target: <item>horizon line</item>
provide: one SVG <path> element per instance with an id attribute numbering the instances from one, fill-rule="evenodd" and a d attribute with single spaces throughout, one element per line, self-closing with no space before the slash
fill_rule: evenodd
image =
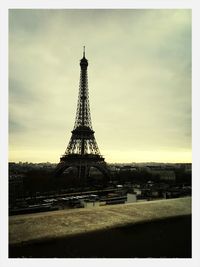
<path id="1" fill-rule="evenodd" d="M 149 161 L 143 161 L 139 162 L 105 162 L 108 164 L 142 164 L 147 163 L 162 164 L 192 164 L 192 162 L 165 162 Z M 26 163 L 39 164 L 43 163 L 58 164 L 57 162 L 48 162 L 50 161 L 39 162 L 23 161 L 17 161 L 19 162 L 12 161 L 8 161 L 8 163 Z"/>

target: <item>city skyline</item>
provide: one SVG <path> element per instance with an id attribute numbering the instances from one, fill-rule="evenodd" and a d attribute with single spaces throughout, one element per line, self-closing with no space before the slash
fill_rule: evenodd
<path id="1" fill-rule="evenodd" d="M 80 71 L 79 62 L 82 56 L 82 46 L 86 45 L 86 57 L 89 62 L 88 72 L 89 92 L 92 122 L 100 152 L 104 155 L 107 162 L 191 162 L 191 10 L 156 10 L 9 10 L 10 23 L 9 44 L 9 74 L 10 78 L 9 85 L 10 150 L 9 161 L 57 162 L 66 149 L 74 125 L 77 103 Z"/>

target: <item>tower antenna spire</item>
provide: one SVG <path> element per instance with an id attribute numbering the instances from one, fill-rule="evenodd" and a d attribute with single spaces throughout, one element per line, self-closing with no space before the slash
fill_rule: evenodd
<path id="1" fill-rule="evenodd" d="M 85 59 L 85 46 L 83 46 L 83 56 Z"/>

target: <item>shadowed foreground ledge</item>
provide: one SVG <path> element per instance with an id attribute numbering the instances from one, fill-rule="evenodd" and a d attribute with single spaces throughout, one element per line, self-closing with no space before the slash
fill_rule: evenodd
<path id="1" fill-rule="evenodd" d="M 9 222 L 9 257 L 41 257 L 52 258 L 56 257 L 69 258 L 91 258 L 100 258 L 104 257 L 109 258 L 125 258 L 136 257 L 140 258 L 149 257 L 163 257 L 167 258 L 172 257 L 186 258 L 191 257 L 191 197 L 183 198 L 145 202 L 141 202 L 133 204 L 126 204 L 87 209 L 82 209 L 66 210 L 24 215 L 11 216 Z"/>

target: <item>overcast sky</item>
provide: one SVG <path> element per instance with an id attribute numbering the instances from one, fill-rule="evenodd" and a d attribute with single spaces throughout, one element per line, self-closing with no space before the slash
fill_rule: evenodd
<path id="1" fill-rule="evenodd" d="M 74 124 L 77 104 L 80 72 L 79 60 L 82 56 L 82 46 L 86 45 L 86 57 L 89 61 L 88 74 L 91 116 L 96 139 L 100 150 L 107 162 L 139 162 L 144 161 L 171 162 L 191 162 L 191 10 L 150 10 L 10 10 L 9 15 L 10 30 L 9 39 L 9 80 L 10 156 L 9 161 L 58 162 L 60 156 L 64 153 L 69 141 Z"/>

